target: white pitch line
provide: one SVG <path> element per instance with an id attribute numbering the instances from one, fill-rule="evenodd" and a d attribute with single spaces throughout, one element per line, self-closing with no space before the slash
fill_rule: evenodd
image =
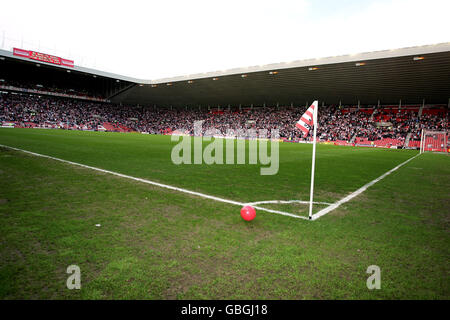
<path id="1" fill-rule="evenodd" d="M 248 203 L 248 205 L 269 204 L 286 204 L 295 203 L 306 204 L 310 204 L 310 201 L 294 200 L 270 200 L 268 201 L 260 201 L 256 202 Z M 323 202 L 313 202 L 313 204 L 319 204 L 328 205 L 332 205 L 331 203 Z"/>
<path id="2" fill-rule="evenodd" d="M 22 149 L 0 144 L 0 147 L 3 147 L 30 154 L 35 156 L 47 158 L 54 160 L 89 169 L 101 172 L 110 174 L 124 178 L 133 180 L 152 185 L 176 191 L 185 193 L 204 198 L 216 201 L 230 204 L 243 207 L 248 203 L 239 202 L 231 200 L 221 198 L 197 192 L 164 184 L 152 181 L 123 174 L 103 169 L 82 164 L 58 158 L 42 154 L 36 153 Z M 254 206 L 254 208 L 259 210 L 291 217 L 308 220 L 306 217 L 296 215 L 291 213 Z"/>
<path id="3" fill-rule="evenodd" d="M 371 186 L 383 179 L 387 176 L 401 167 L 412 160 L 420 155 L 421 154 L 418 154 L 409 159 L 390 170 L 381 176 L 363 186 L 354 192 L 340 200 L 336 202 L 330 206 L 321 210 L 315 214 L 313 215 L 311 220 L 315 220 L 328 213 L 334 210 L 344 203 L 346 203 L 366 190 Z"/>

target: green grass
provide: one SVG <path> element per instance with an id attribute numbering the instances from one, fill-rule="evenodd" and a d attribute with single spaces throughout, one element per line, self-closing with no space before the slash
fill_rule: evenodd
<path id="1" fill-rule="evenodd" d="M 343 206 L 314 222 L 305 221 L 259 211 L 255 220 L 248 224 L 240 218 L 238 207 L 159 188 L 129 180 L 2 148 L 0 152 L 0 299 L 325 299 L 450 299 L 449 272 L 450 159 L 445 155 L 424 153 Z M 169 137 L 145 135 L 22 129 L 0 129 L 0 144 L 11 146 L 239 201 L 309 199 L 311 145 L 280 143 L 280 170 L 276 176 L 259 176 L 260 165 L 174 165 L 170 160 L 172 144 Z M 317 150 L 316 201 L 334 202 L 415 155 L 415 151 L 341 147 L 319 145 Z M 66 289 L 66 268 L 72 263 L 81 267 L 82 290 Z M 378 265 L 381 269 L 381 290 L 368 290 L 366 285 L 368 265 Z M 269 206 L 281 210 L 304 210 L 293 205 Z"/>
<path id="2" fill-rule="evenodd" d="M 171 149 L 178 142 L 171 142 L 169 136 L 152 136 L 135 134 L 106 133 L 56 130 L 4 129 L 0 131 L 0 143 L 19 148 L 138 177 L 147 178 L 155 181 L 202 192 L 230 199 L 248 202 L 268 200 L 289 200 L 294 199 L 309 200 L 311 160 L 312 146 L 287 143 L 280 144 L 280 166 L 278 174 L 270 176 L 260 176 L 260 165 L 174 165 L 171 161 Z M 377 149 L 359 149 L 321 145 L 317 153 L 315 182 L 318 201 L 330 202 L 338 199 L 379 176 L 417 153 L 413 151 L 400 151 Z"/>

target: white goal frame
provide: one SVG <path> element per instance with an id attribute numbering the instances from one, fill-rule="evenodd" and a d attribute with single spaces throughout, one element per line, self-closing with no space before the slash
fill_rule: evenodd
<path id="1" fill-rule="evenodd" d="M 448 133 L 445 131 L 439 131 L 427 130 L 423 129 L 421 134 L 420 147 L 420 154 L 421 154 L 427 151 L 432 152 L 442 152 L 448 154 Z M 435 134 L 443 135 L 444 139 L 444 142 L 443 147 L 439 146 L 436 148 L 430 147 L 430 145 L 426 146 L 426 137 L 432 135 L 437 135 Z"/>

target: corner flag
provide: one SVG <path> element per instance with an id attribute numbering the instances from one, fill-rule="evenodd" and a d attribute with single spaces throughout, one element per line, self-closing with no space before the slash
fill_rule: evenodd
<path id="1" fill-rule="evenodd" d="M 309 131 L 314 125 L 314 121 L 315 117 L 314 114 L 314 110 L 318 108 L 317 107 L 318 102 L 316 100 L 307 110 L 302 116 L 300 120 L 296 123 L 296 127 L 301 130 L 304 134 L 304 138 L 308 135 Z"/>
<path id="2" fill-rule="evenodd" d="M 318 102 L 316 99 L 313 103 L 303 115 L 300 120 L 296 123 L 296 127 L 302 131 L 305 137 L 307 136 L 312 127 L 314 127 L 313 136 L 313 145 L 312 164 L 311 177 L 310 198 L 309 219 L 312 219 L 313 195 L 314 185 L 315 163 L 316 144 L 317 122 Z"/>

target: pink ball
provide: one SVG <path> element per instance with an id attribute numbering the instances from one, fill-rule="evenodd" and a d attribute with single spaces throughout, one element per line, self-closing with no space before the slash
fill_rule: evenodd
<path id="1" fill-rule="evenodd" d="M 244 206 L 241 210 L 241 216 L 244 220 L 249 221 L 253 220 L 255 218 L 256 214 L 256 213 L 255 209 L 251 206 Z"/>

